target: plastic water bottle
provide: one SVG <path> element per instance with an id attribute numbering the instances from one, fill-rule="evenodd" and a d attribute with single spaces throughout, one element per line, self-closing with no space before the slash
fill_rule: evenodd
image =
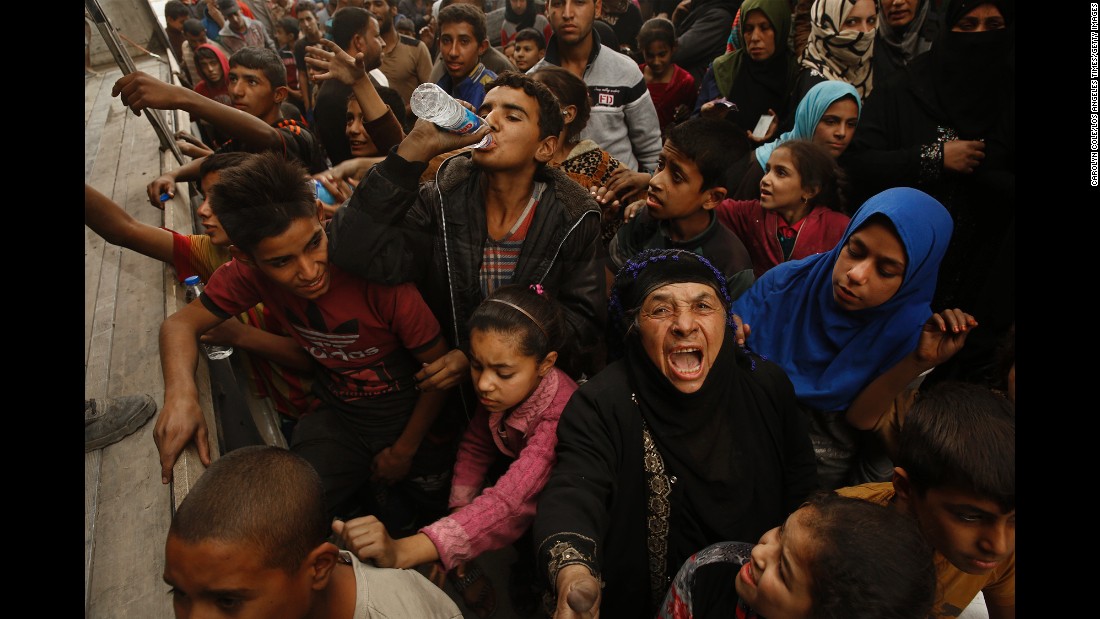
<path id="1" fill-rule="evenodd" d="M 225 359 L 233 353 L 233 347 L 208 344 L 201 344 L 208 359 L 215 360 Z M 199 277 L 195 275 L 185 278 L 184 283 L 187 287 L 189 300 L 195 299 L 202 295 L 203 287 Z"/>
<path id="2" fill-rule="evenodd" d="M 459 134 L 468 134 L 476 131 L 483 125 L 485 121 L 453 98 L 444 90 L 435 83 L 423 83 L 414 90 L 410 99 L 410 106 L 413 113 L 418 117 L 429 121 L 441 128 Z M 492 143 L 491 134 L 487 134 L 474 148 L 482 148 Z"/>
<path id="3" fill-rule="evenodd" d="M 324 186 L 319 180 L 313 179 L 315 194 L 323 203 L 330 205 L 337 205 L 337 200 Z"/>

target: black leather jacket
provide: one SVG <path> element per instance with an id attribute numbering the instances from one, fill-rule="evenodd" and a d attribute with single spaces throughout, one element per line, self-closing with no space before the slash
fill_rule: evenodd
<path id="1" fill-rule="evenodd" d="M 448 158 L 438 169 L 435 180 L 417 185 L 425 163 L 405 161 L 393 151 L 367 174 L 347 203 L 338 209 L 330 225 L 330 259 L 339 266 L 372 281 L 388 284 L 414 281 L 452 346 L 467 351 L 469 338 L 466 327 L 469 317 L 482 300 L 479 273 L 487 230 L 484 208 L 484 177 L 467 152 Z M 547 184 L 526 237 L 511 283 L 541 284 L 564 308 L 568 349 L 559 353 L 558 365 L 575 379 L 583 372 L 591 377 L 602 365 L 607 300 L 599 240 L 601 215 L 596 203 L 586 190 L 558 169 L 543 166 L 534 178 Z"/>

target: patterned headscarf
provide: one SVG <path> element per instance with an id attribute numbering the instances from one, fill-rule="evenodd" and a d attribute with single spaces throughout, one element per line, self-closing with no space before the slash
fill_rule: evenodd
<path id="1" fill-rule="evenodd" d="M 872 76 L 872 57 L 876 32 L 841 31 L 842 25 L 858 0 L 814 0 L 810 14 L 812 28 L 800 62 L 801 66 L 815 70 L 828 79 L 844 81 L 855 87 L 864 101 L 871 92 L 873 85 Z"/>

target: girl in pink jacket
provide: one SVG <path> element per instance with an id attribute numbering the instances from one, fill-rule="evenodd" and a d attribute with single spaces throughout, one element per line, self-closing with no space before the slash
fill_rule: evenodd
<path id="1" fill-rule="evenodd" d="M 477 409 L 459 445 L 450 497 L 451 514 L 424 528 L 412 536 L 394 540 L 373 515 L 334 524 L 334 531 L 342 537 L 346 547 L 361 559 L 382 567 L 409 568 L 439 560 L 447 571 L 459 576 L 451 580 L 461 592 L 482 576 L 480 570 L 464 565 L 480 554 L 514 543 L 529 529 L 534 517 L 537 499 L 555 462 L 556 430 L 560 413 L 578 385 L 554 364 L 565 338 L 560 307 L 538 286 L 507 285 L 496 290 L 475 310 L 470 320 L 470 369 L 478 401 Z M 485 599 L 486 582 L 466 603 L 476 609 Z M 490 469 L 502 460 L 507 470 L 489 485 Z"/>

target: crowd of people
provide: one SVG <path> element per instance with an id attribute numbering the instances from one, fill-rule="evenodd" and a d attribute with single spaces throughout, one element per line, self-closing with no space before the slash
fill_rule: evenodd
<path id="1" fill-rule="evenodd" d="M 192 442 L 208 469 L 174 514 L 165 550 L 165 572 L 178 618 L 208 611 L 291 617 L 460 617 L 459 606 L 439 589 L 448 579 L 468 611 L 483 619 L 495 615 L 497 586 L 476 559 L 511 545 L 517 554 L 506 591 L 522 616 L 659 618 L 967 618 L 977 597 L 989 619 L 1014 618 L 1014 3 L 1004 0 L 406 0 L 168 0 L 164 11 L 180 84 L 136 72 L 120 77 L 111 93 L 132 110 L 186 110 L 197 131 L 176 136 L 191 161 L 149 182 L 148 202 L 161 209 L 180 181 L 196 183 L 202 234 L 183 234 L 138 222 L 86 184 L 86 225 L 101 236 L 205 281 L 205 294 L 165 319 L 160 334 L 165 396 L 159 410 L 149 396 L 86 402 L 86 449 L 103 448 L 157 414 L 154 435 L 166 484 L 179 453 Z M 254 394 L 270 399 L 289 445 L 211 454 L 195 381 L 201 341 L 242 350 Z M 409 100 L 417 85 L 435 83 L 486 121 L 472 133 L 449 132 L 415 116 Z"/>

